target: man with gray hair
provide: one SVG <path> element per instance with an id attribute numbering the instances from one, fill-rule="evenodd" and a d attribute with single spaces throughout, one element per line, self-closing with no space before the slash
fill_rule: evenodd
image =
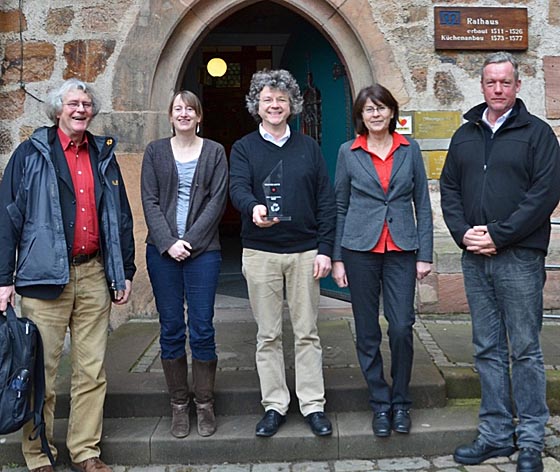
<path id="1" fill-rule="evenodd" d="M 56 458 L 57 452 L 53 442 L 56 378 L 67 328 L 71 336 L 71 400 L 66 443 L 69 451 L 72 469 L 78 472 L 110 472 L 99 457 L 106 383 L 104 366 L 111 302 L 120 305 L 127 303 L 135 270 L 132 217 L 121 173 L 114 154 L 115 138 L 95 136 L 87 131 L 91 121 L 99 111 L 99 103 L 90 86 L 76 79 L 69 79 L 50 94 L 46 103 L 46 113 L 55 126 L 38 128 L 29 139 L 18 146 L 7 165 L 0 187 L 0 310 L 5 311 L 8 303 L 14 305 L 16 291 L 21 297 L 21 313 L 35 322 L 43 339 L 46 381 L 44 414 L 46 433 L 52 455 Z M 28 468 L 34 472 L 53 472 L 53 467 L 37 440 L 29 440 L 34 425 L 30 422 L 23 427 L 23 452 Z"/>
<path id="2" fill-rule="evenodd" d="M 283 294 L 285 289 L 294 335 L 296 389 L 300 410 L 315 435 L 326 436 L 332 433 L 331 423 L 324 413 L 324 384 L 322 370 L 322 350 L 317 329 L 317 322 L 320 291 L 319 280 L 330 273 L 336 216 L 334 193 L 319 145 L 313 139 L 290 128 L 288 121 L 291 116 L 301 112 L 303 101 L 298 84 L 289 72 L 284 70 L 265 70 L 254 73 L 246 100 L 248 110 L 259 123 L 258 129 L 233 144 L 230 160 L 230 193 L 233 205 L 240 211 L 242 223 L 241 235 L 243 248 L 242 263 L 252 310 L 258 326 L 256 358 L 265 415 L 256 427 L 256 435 L 262 437 L 273 436 L 284 421 L 291 398 L 286 383 L 282 339 Z"/>
<path id="3" fill-rule="evenodd" d="M 549 125 L 528 112 L 523 102 L 517 97 L 521 84 L 518 73 L 518 63 L 510 53 L 499 52 L 491 55 L 484 62 L 481 79 L 481 88 L 485 101 L 463 115 L 467 122 L 458 129 L 452 138 L 440 182 L 443 216 L 453 238 L 463 250 L 462 265 L 466 293 L 471 313 L 475 363 L 480 377 L 481 389 L 478 435 L 474 442 L 456 449 L 454 459 L 461 464 L 477 464 L 491 457 L 512 455 L 519 448 L 517 470 L 521 472 L 539 472 L 543 470 L 541 455 L 544 445 L 544 428 L 549 415 L 546 400 L 546 380 L 540 339 L 543 311 L 544 262 L 550 239 L 550 217 L 560 198 L 560 149 L 557 138 Z M 513 421 L 516 412 L 518 422 Z"/>

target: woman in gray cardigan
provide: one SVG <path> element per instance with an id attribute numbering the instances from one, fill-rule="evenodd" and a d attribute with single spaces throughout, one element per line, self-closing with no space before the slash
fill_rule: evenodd
<path id="1" fill-rule="evenodd" d="M 353 108 L 353 120 L 358 137 L 342 145 L 339 150 L 335 182 L 337 206 L 337 224 L 332 275 L 338 286 L 349 287 L 356 329 L 358 359 L 369 389 L 369 401 L 374 413 L 372 427 L 374 434 L 380 437 L 390 436 L 391 430 L 404 434 L 409 433 L 411 427 L 409 385 L 412 369 L 415 280 L 424 278 L 431 270 L 433 239 L 432 214 L 424 165 L 418 144 L 395 131 L 399 112 L 398 103 L 389 91 L 377 83 L 360 91 Z M 389 325 L 388 331 L 391 356 L 392 387 L 385 381 L 380 346 L 382 336 L 379 321 L 379 306 L 381 289 L 383 294 L 384 313 Z"/>
<path id="2" fill-rule="evenodd" d="M 151 142 L 146 148 L 142 165 L 141 190 L 143 209 L 148 229 L 146 254 L 148 271 L 160 320 L 161 360 L 171 399 L 172 415 L 171 433 L 178 438 L 189 435 L 189 388 L 187 380 L 188 368 L 185 345 L 187 326 L 192 357 L 193 391 L 197 414 L 198 431 L 201 436 L 213 435 L 217 427 L 213 408 L 215 375 L 217 364 L 213 321 L 215 297 L 221 263 L 221 256 L 218 227 L 226 206 L 228 173 L 226 156 L 223 146 L 213 141 L 199 137 L 197 131 L 202 120 L 202 106 L 197 96 L 188 90 L 175 93 L 169 107 L 169 117 L 174 136 Z M 187 323 L 185 323 L 184 306 L 187 300 Z"/>

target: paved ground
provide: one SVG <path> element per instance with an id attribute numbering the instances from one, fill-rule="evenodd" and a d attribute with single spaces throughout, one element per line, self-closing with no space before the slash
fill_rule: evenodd
<path id="1" fill-rule="evenodd" d="M 478 396 L 478 382 L 472 359 L 472 346 L 470 340 L 470 322 L 467 316 L 423 316 L 418 318 L 415 328 L 417 348 L 413 386 L 419 384 L 426 375 L 424 368 L 430 367 L 446 379 L 447 395 L 451 402 L 470 401 Z M 463 467 L 455 463 L 450 455 L 433 457 L 389 457 L 372 460 L 337 460 L 306 462 L 297 461 L 242 464 L 221 463 L 217 464 L 189 465 L 172 464 L 166 465 L 132 466 L 112 465 L 116 472 L 288 472 L 321 471 L 338 472 L 380 471 L 472 472 L 515 471 L 516 456 L 491 460 L 480 466 Z M 115 349 L 108 360 L 114 366 L 110 368 L 122 377 L 126 371 L 128 387 L 155 394 L 146 404 L 157 409 L 158 400 L 167 409 L 163 388 L 157 336 L 157 323 L 132 323 L 111 335 Z M 254 377 L 254 347 L 256 327 L 249 312 L 247 299 L 221 295 L 217 301 L 216 322 L 220 361 L 219 381 L 231 376 L 242 377 L 244 372 Z M 357 367 L 353 341 L 353 325 L 349 304 L 329 299 L 321 299 L 320 331 L 325 355 L 325 375 L 327 380 L 335 379 L 337 372 L 346 372 Z M 548 320 L 543 330 L 543 346 L 549 382 L 549 401 L 560 400 L 555 382 L 560 376 L 560 321 Z M 548 426 L 544 461 L 546 472 L 560 471 L 560 420 L 560 416 L 553 416 Z M 0 472 L 19 472 L 27 469 L 6 462 L 0 458 Z M 120 332 L 129 332 L 128 338 L 134 340 L 134 344 L 115 344 Z M 109 379 L 110 388 L 119 393 L 121 387 L 114 372 Z M 260 416 L 259 403 L 252 398 L 247 408 L 254 407 Z M 287 369 L 292 363 L 291 350 L 287 349 Z M 287 345 L 292 343 L 289 328 L 284 338 Z M 452 379 L 461 377 L 454 392 Z M 69 472 L 69 468 L 57 467 L 57 472 Z M 394 445 L 398 438 L 393 436 L 387 446 Z M 0 456 L 4 439 L 0 437 Z M 343 379 L 346 386 L 349 382 L 347 374 Z M 388 355 L 386 342 L 382 348 Z M 123 405 L 115 402 L 115 409 Z M 170 447 L 177 447 L 173 442 Z"/>
<path id="2" fill-rule="evenodd" d="M 421 457 L 404 457 L 375 460 L 343 460 L 323 462 L 281 462 L 257 464 L 228 464 L 182 465 L 134 466 L 126 466 L 112 465 L 114 472 L 346 472 L 389 471 L 448 472 L 514 472 L 516 467 L 516 454 L 509 458 L 499 458 L 491 459 L 478 466 L 460 466 L 454 462 L 451 456 L 443 456 L 427 458 Z M 543 459 L 545 472 L 560 472 L 560 462 L 552 457 L 548 456 Z M 1 468 L 1 472 L 25 472 L 26 468 L 5 466 Z M 56 472 L 71 472 L 71 469 L 58 467 Z"/>

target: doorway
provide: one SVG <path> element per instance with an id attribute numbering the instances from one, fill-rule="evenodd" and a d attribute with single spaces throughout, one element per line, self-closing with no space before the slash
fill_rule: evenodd
<path id="1" fill-rule="evenodd" d="M 216 25 L 200 43 L 188 62 L 184 64 L 182 86 L 198 93 L 203 102 L 204 112 L 202 135 L 224 145 L 228 157 L 234 141 L 257 128 L 256 122 L 245 108 L 245 98 L 253 73 L 264 68 L 283 68 L 289 70 L 297 80 L 303 93 L 311 87 L 320 92 L 319 114 L 320 126 L 319 140 L 332 180 L 334 176 L 338 146 L 352 136 L 350 87 L 341 61 L 336 52 L 320 31 L 300 15 L 272 1 L 262 1 L 241 9 Z M 219 292 L 229 291 L 234 296 L 246 296 L 246 287 L 241 272 L 240 217 L 229 202 L 220 226 L 222 242 L 224 284 L 220 281 Z M 214 57 L 221 57 L 228 66 L 225 76 L 219 78 L 211 77 L 206 70 L 206 64 Z M 326 280 L 321 282 L 323 289 L 336 294 L 336 287 L 332 280 Z M 302 118 L 298 117 L 289 124 L 295 129 L 306 132 Z"/>

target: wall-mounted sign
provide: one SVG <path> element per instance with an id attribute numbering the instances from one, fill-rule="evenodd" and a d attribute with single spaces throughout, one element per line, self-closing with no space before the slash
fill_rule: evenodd
<path id="1" fill-rule="evenodd" d="M 401 134 L 406 135 L 411 135 L 413 127 L 412 128 L 413 120 L 412 115 L 400 115 L 397 121 L 397 124 L 396 131 Z"/>
<path id="2" fill-rule="evenodd" d="M 435 49 L 502 50 L 526 50 L 528 46 L 528 23 L 527 8 L 487 7 L 449 7 L 434 7 L 435 39 Z"/>
<path id="3" fill-rule="evenodd" d="M 426 169 L 427 177 L 429 179 L 440 179 L 441 173 L 446 160 L 447 152 L 446 150 L 440 150 L 438 151 L 423 151 L 422 153 Z"/>
<path id="4" fill-rule="evenodd" d="M 441 139 L 450 138 L 457 129 L 462 123 L 462 113 L 459 111 L 418 111 L 414 113 L 414 139 Z"/>

